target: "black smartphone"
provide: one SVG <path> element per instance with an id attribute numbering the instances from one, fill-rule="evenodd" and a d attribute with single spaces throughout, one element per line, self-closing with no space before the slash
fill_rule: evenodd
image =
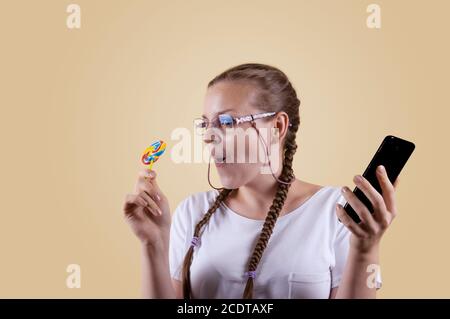
<path id="1" fill-rule="evenodd" d="M 363 174 L 363 175 L 381 195 L 382 191 L 376 175 L 376 169 L 379 165 L 383 165 L 385 168 L 390 181 L 393 184 L 411 155 L 415 148 L 415 144 L 409 141 L 391 135 L 387 135 L 384 139 Z M 361 190 L 356 187 L 353 192 L 368 209 L 373 214 L 373 208 L 370 201 Z M 344 206 L 344 208 L 347 213 L 355 222 L 360 223 L 360 218 L 348 202 Z"/>

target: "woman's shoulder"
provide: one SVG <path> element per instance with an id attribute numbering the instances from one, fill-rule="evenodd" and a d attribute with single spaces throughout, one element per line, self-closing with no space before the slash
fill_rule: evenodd
<path id="1" fill-rule="evenodd" d="M 185 197 L 177 206 L 173 214 L 173 216 L 179 219 L 181 218 L 183 219 L 198 220 L 199 217 L 205 214 L 208 209 L 215 199 L 218 194 L 218 191 L 213 189 L 214 190 L 195 192 Z"/>
<path id="2" fill-rule="evenodd" d="M 302 182 L 298 188 L 302 190 L 298 201 L 302 202 L 304 197 L 311 199 L 318 197 L 320 200 L 312 201 L 321 205 L 333 205 L 333 206 L 337 203 L 345 203 L 345 200 L 341 192 L 341 186 L 338 186 L 330 184 L 323 185 L 315 184 L 303 181 L 299 181 Z"/>
<path id="3" fill-rule="evenodd" d="M 346 200 L 341 192 L 342 186 L 330 185 L 326 185 L 321 191 L 323 192 L 321 200 L 319 201 L 322 206 L 320 207 L 321 215 L 322 220 L 328 225 L 332 226 L 331 228 L 333 229 L 335 234 L 346 231 L 346 228 L 339 220 L 336 213 L 336 203 L 344 206 L 347 201 Z"/>
<path id="4" fill-rule="evenodd" d="M 329 184 L 323 185 L 325 186 L 319 185 L 309 184 L 308 186 L 310 190 L 308 191 L 308 195 L 311 195 L 307 199 L 300 207 L 304 210 L 306 215 L 311 216 L 312 220 L 329 224 L 338 221 L 336 214 L 336 204 L 339 203 L 342 205 L 344 205 L 346 201 L 341 192 L 341 187 L 339 186 Z"/>
<path id="5" fill-rule="evenodd" d="M 342 188 L 341 186 L 331 185 L 327 185 L 323 187 L 323 188 L 326 195 L 326 198 L 335 204 L 338 202 L 342 204 L 345 203 L 345 199 L 342 194 L 341 190 Z"/>
<path id="6" fill-rule="evenodd" d="M 180 205 L 193 205 L 197 207 L 204 205 L 208 205 L 212 203 L 218 194 L 218 191 L 213 189 L 213 190 L 195 192 L 190 194 L 183 199 L 180 203 Z"/>
<path id="7" fill-rule="evenodd" d="M 315 202 L 322 206 L 323 210 L 328 212 L 332 211 L 332 216 L 334 217 L 337 203 L 344 205 L 346 201 L 341 192 L 342 187 L 334 185 L 326 185 L 321 188 L 318 192 L 320 199 Z"/>

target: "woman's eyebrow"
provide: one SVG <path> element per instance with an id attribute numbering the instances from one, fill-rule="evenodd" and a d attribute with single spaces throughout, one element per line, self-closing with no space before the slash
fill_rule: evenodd
<path id="1" fill-rule="evenodd" d="M 224 113 L 231 111 L 235 111 L 232 109 L 225 109 L 227 110 L 223 110 L 219 112 L 216 114 L 214 115 L 217 116 Z M 204 118 L 207 118 L 206 115 L 202 114 L 203 119 Z"/>

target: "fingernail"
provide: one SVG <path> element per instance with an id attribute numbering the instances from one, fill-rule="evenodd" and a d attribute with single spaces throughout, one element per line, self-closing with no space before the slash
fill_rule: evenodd
<path id="1" fill-rule="evenodd" d="M 342 206 L 338 203 L 337 202 L 336 207 L 338 210 L 342 208 Z"/>
<path id="2" fill-rule="evenodd" d="M 158 211 L 159 215 L 162 215 L 162 212 L 159 208 Z"/>
<path id="3" fill-rule="evenodd" d="M 346 188 L 345 186 L 341 188 L 341 190 L 343 193 L 347 192 L 347 186 Z"/>
<path id="4" fill-rule="evenodd" d="M 380 173 L 385 171 L 385 169 L 383 165 L 379 165 L 378 168 L 378 170 Z"/>
<path id="5" fill-rule="evenodd" d="M 159 202 L 161 199 L 160 197 L 157 193 L 156 196 Z"/>
<path id="6" fill-rule="evenodd" d="M 361 175 L 357 175 L 354 177 L 354 181 L 357 182 L 361 183 L 363 180 Z"/>

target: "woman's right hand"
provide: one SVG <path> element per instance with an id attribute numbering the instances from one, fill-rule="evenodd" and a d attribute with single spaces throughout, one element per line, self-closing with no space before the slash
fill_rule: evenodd
<path id="1" fill-rule="evenodd" d="M 134 192 L 126 195 L 125 202 L 123 207 L 124 217 L 130 226 L 133 232 L 144 245 L 149 245 L 154 247 L 167 249 L 169 240 L 169 235 L 171 219 L 169 204 L 167 199 L 158 186 L 156 180 L 156 172 L 148 169 L 144 169 L 140 171 Z"/>

